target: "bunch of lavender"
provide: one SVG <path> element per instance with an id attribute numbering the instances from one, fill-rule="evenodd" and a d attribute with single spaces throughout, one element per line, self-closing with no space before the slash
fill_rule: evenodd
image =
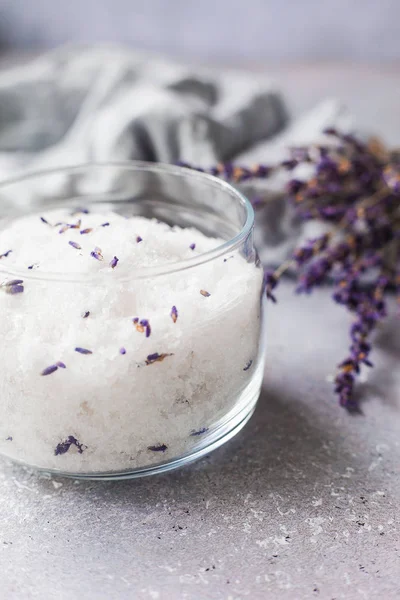
<path id="1" fill-rule="evenodd" d="M 292 170 L 300 164 L 313 164 L 314 176 L 306 181 L 292 179 L 287 186 L 287 196 L 301 220 L 316 219 L 329 225 L 329 231 L 295 250 L 291 258 L 274 271 L 265 271 L 266 296 L 275 303 L 275 290 L 284 272 L 294 268 L 297 274 L 297 293 L 308 293 L 328 280 L 333 281 L 333 300 L 347 308 L 355 317 L 350 330 L 350 344 L 348 356 L 338 365 L 335 380 L 335 391 L 339 397 L 340 404 L 350 410 L 358 409 L 353 393 L 356 378 L 362 365 L 370 366 L 371 334 L 387 313 L 385 300 L 388 290 L 394 289 L 400 304 L 400 154 L 386 150 L 377 139 L 364 143 L 354 137 L 331 128 L 323 132 L 333 138 L 334 144 L 291 149 L 289 159 L 275 166 L 257 165 L 252 168 L 222 164 L 210 169 L 210 173 L 237 182 L 255 178 L 266 178 L 280 169 Z"/>

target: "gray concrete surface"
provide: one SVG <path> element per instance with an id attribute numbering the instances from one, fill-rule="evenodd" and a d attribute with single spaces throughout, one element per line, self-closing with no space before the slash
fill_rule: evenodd
<path id="1" fill-rule="evenodd" d="M 0 566 L 1 596 L 13 600 L 36 598 L 64 600 L 79 598 L 98 600 L 276 600 L 357 600 L 374 599 L 397 600 L 400 596 L 399 516 L 400 492 L 400 320 L 393 316 L 378 333 L 373 358 L 375 368 L 362 375 L 363 415 L 351 417 L 336 405 L 329 380 L 346 349 L 348 321 L 341 308 L 330 303 L 328 287 L 309 297 L 296 297 L 287 282 L 279 293 L 279 305 L 268 307 L 267 364 L 263 391 L 255 415 L 236 439 L 195 465 L 170 474 L 131 482 L 78 482 L 40 477 L 3 459 L 0 463 Z M 312 104 L 319 95 L 341 91 L 363 122 L 386 134 L 392 141 L 400 140 L 398 69 L 389 70 L 307 67 L 276 70 L 285 90 L 295 93 L 293 103 L 298 110 Z"/>

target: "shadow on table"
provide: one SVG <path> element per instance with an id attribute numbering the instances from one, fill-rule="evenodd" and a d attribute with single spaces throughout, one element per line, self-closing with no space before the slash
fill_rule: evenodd
<path id="1" fill-rule="evenodd" d="M 358 383 L 355 392 L 355 398 L 359 401 L 361 408 L 366 403 L 373 398 L 379 399 L 379 402 L 393 408 L 400 408 L 398 386 L 400 379 L 398 374 L 400 359 L 400 320 L 397 315 L 393 315 L 386 320 L 381 328 L 379 328 L 373 341 L 371 359 L 375 366 L 373 369 L 368 370 L 368 377 L 367 381 Z"/>
<path id="2" fill-rule="evenodd" d="M 101 496 L 102 502 L 133 503 L 136 507 L 161 504 L 172 500 L 190 504 L 203 501 L 205 496 L 218 496 L 218 502 L 235 503 L 238 495 L 253 495 L 259 497 L 276 494 L 283 497 L 295 488 L 297 497 L 311 497 L 316 484 L 330 483 L 333 469 L 340 469 L 340 436 L 333 437 L 325 425 L 314 418 L 311 409 L 297 402 L 297 398 L 282 397 L 282 392 L 264 387 L 254 416 L 238 436 L 224 446 L 196 463 L 177 471 L 141 479 L 115 482 L 80 482 L 74 489 L 74 493 L 78 494 Z"/>

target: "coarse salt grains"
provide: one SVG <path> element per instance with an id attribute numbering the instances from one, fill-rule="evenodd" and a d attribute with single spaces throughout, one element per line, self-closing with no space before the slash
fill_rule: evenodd
<path id="1" fill-rule="evenodd" d="M 109 210 L 70 210 L 62 209 L 17 219 L 0 232 L 0 323 L 2 375 L 0 379 L 0 451 L 8 456 L 38 467 L 70 473 L 109 473 L 127 471 L 170 460 L 187 454 L 213 431 L 217 423 L 233 414 L 259 369 L 261 271 L 236 250 L 187 269 L 172 268 L 169 274 L 137 278 L 140 270 L 147 267 L 159 267 L 195 257 L 217 247 L 223 241 L 207 237 L 195 229 L 183 229 L 140 217 L 125 218 Z"/>

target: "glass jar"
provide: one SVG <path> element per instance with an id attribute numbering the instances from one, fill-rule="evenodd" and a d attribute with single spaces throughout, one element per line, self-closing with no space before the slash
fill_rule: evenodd
<path id="1" fill-rule="evenodd" d="M 111 213 L 127 218 L 140 216 L 183 228 L 192 227 L 213 239 L 205 251 L 194 251 L 180 260 L 141 265 L 129 270 L 107 268 L 95 273 L 75 272 L 54 260 L 51 272 L 35 264 L 35 254 L 39 252 L 36 224 L 25 240 L 33 265 L 13 264 L 8 248 L 0 248 L 0 336 L 2 340 L 0 390 L 0 453 L 10 458 L 46 471 L 78 478 L 127 478 L 147 475 L 181 466 L 213 450 L 235 435 L 252 415 L 262 384 L 264 361 L 263 313 L 263 274 L 253 243 L 254 212 L 244 195 L 220 179 L 180 167 L 137 162 L 87 165 L 32 174 L 0 184 L 1 229 L 0 244 L 18 217 L 34 214 L 38 221 L 43 212 L 62 207 L 79 218 L 79 227 L 90 229 L 91 215 Z M 52 227 L 43 217 L 40 225 Z"/>

